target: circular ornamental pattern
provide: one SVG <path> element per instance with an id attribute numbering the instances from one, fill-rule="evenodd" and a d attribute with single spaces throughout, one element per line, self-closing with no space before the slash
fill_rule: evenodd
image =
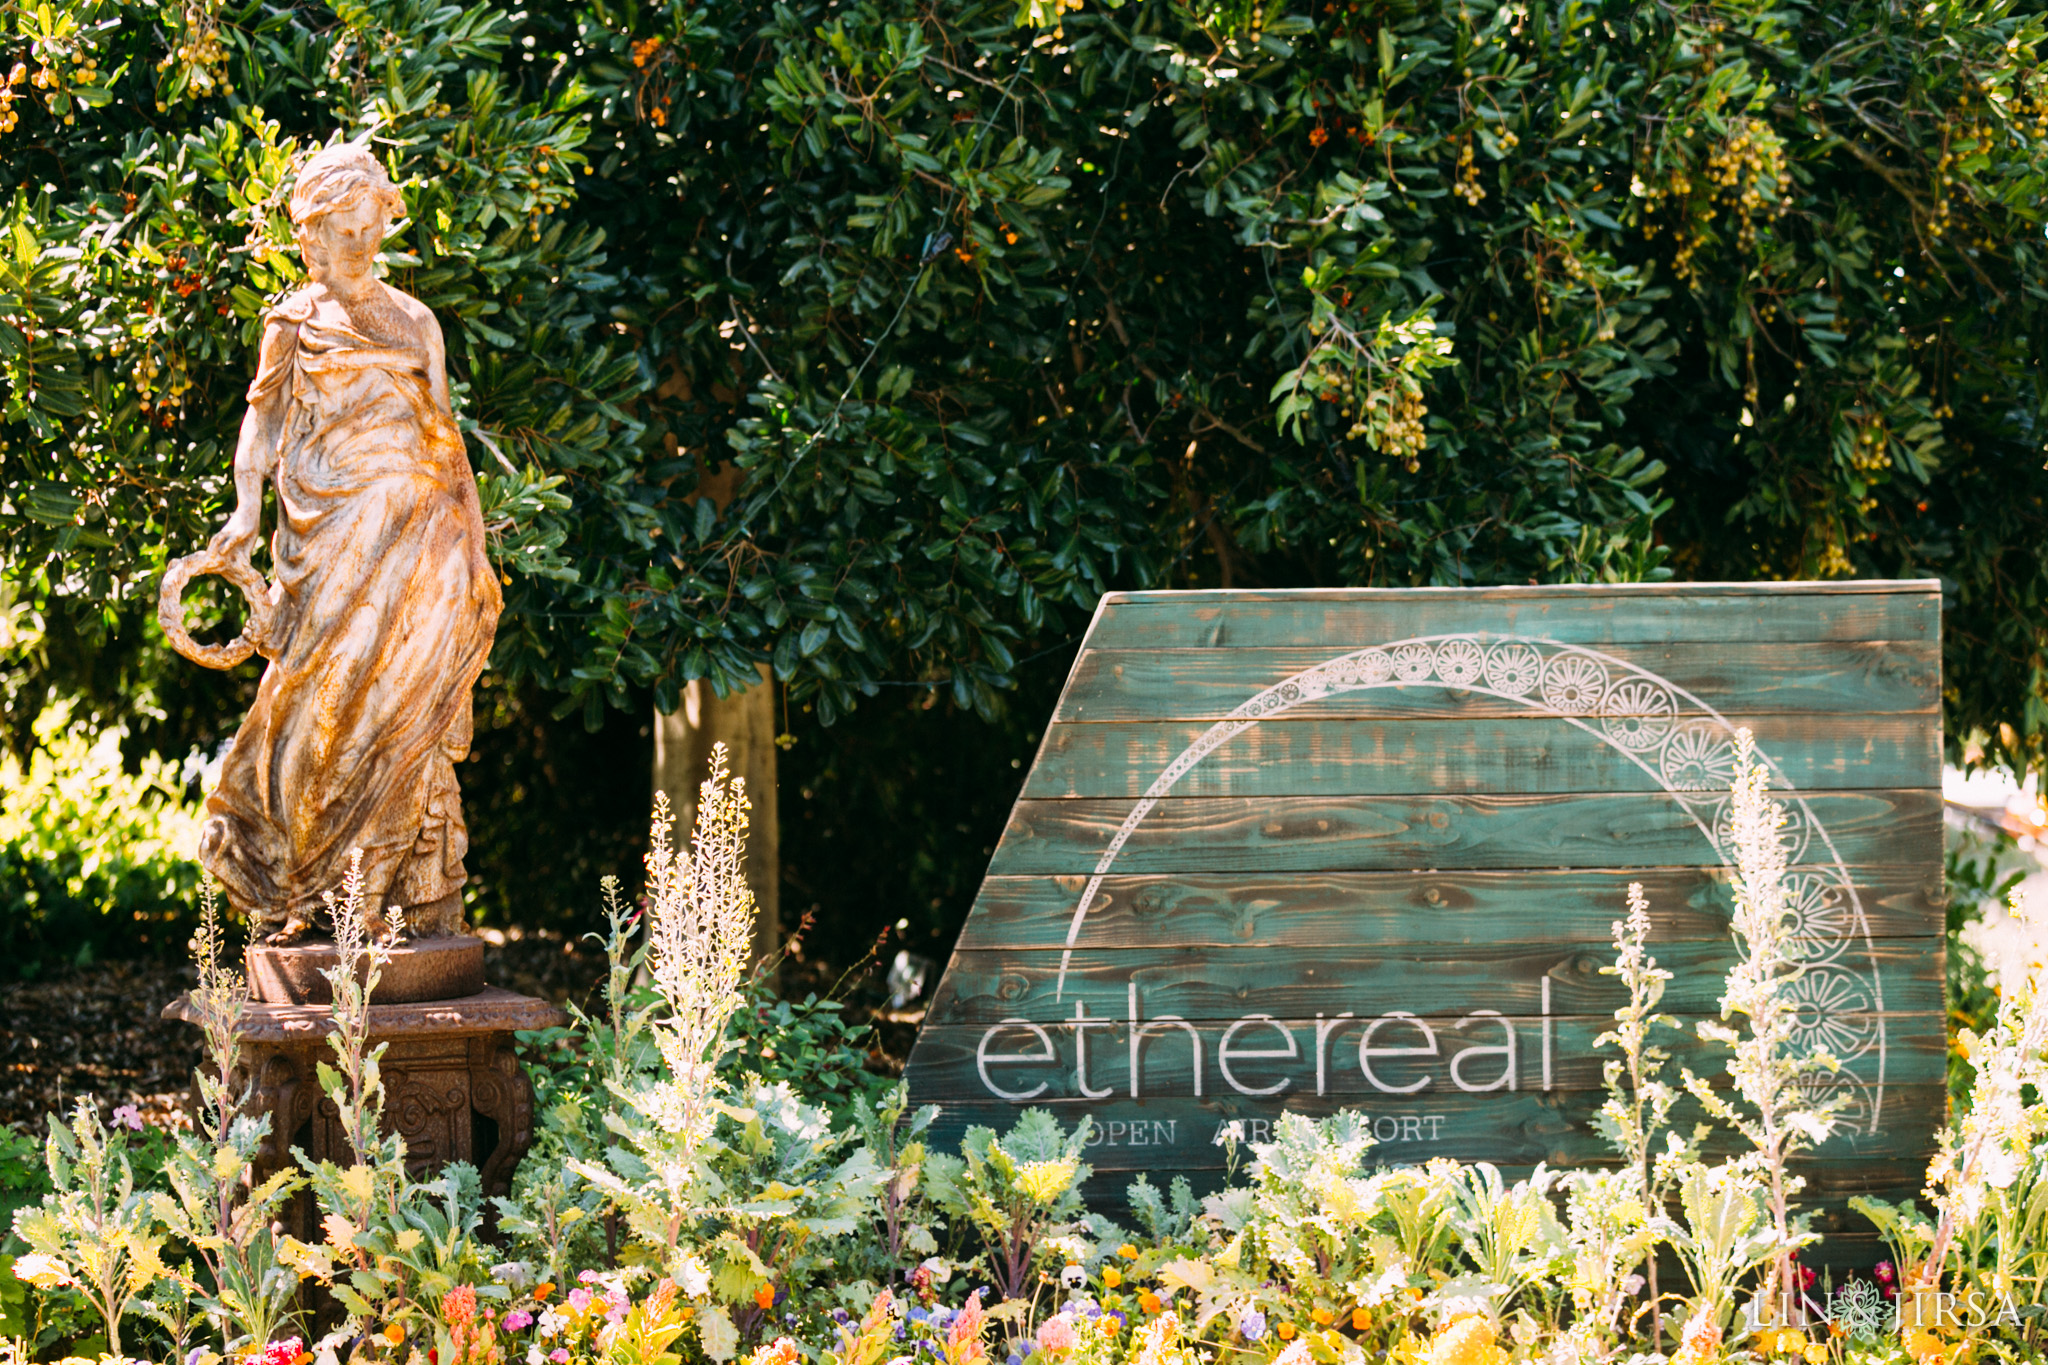
<path id="1" fill-rule="evenodd" d="M 1542 656 L 1531 646 L 1520 643 L 1496 645 L 1487 656 L 1485 667 L 1486 681 L 1491 689 L 1506 696 L 1523 697 L 1537 686 L 1542 674 Z"/>
<path id="2" fill-rule="evenodd" d="M 1600 664 L 1583 654 L 1571 653 L 1552 657 L 1545 669 L 1542 684 L 1542 699 L 1551 710 L 1568 715 L 1589 714 L 1597 708 L 1606 690 L 1608 676 Z"/>

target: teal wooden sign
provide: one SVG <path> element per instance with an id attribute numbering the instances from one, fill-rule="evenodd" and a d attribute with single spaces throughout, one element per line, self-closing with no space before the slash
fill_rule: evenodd
<path id="1" fill-rule="evenodd" d="M 1389 1164 L 1445 1156 L 1517 1167 L 1609 1160 L 1592 1126 L 1606 1053 L 1593 1047 L 1622 995 L 1606 967 L 1629 881 L 1646 887 L 1657 959 L 1675 974 L 1665 1006 L 1687 1026 L 1672 1049 L 1703 1075 L 1723 1066 L 1690 1025 L 1717 1012 L 1732 958 L 1726 812 L 1737 728 L 1750 729 L 1786 808 L 1807 1042 L 1844 1060 L 1832 1086 L 1845 1103 L 1837 1134 L 1808 1169 L 1812 1202 L 1837 1210 L 1850 1194 L 1917 1190 L 1945 1102 L 1939 595 L 1935 582 L 1112 593 L 1099 607 L 908 1062 L 913 1099 L 942 1106 L 941 1132 L 1008 1125 L 1028 1105 L 1094 1119 L 1097 1183 L 1119 1192 L 1134 1171 L 1207 1173 L 1223 1166 L 1218 1131 L 1235 1120 L 1256 1141 L 1280 1113 L 1362 1109 Z"/>

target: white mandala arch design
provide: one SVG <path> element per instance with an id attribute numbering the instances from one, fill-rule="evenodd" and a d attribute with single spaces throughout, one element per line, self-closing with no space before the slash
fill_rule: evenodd
<path id="1" fill-rule="evenodd" d="M 1619 752 L 1675 799 L 1729 867 L 1733 851 L 1725 844 L 1725 792 L 1734 772 L 1734 726 L 1700 698 L 1643 668 L 1599 651 L 1538 637 L 1478 632 L 1414 637 L 1345 653 L 1275 683 L 1240 704 L 1196 739 L 1151 783 L 1111 839 L 1075 906 L 1060 963 L 1055 998 L 1061 1000 L 1074 946 L 1103 880 L 1140 824 L 1183 776 L 1237 735 L 1298 705 L 1353 691 L 1428 687 L 1493 696 L 1569 722 Z M 1790 856 L 1801 859 L 1818 840 L 1825 856 L 1792 869 L 1802 957 L 1810 966 L 1801 999 L 1810 1019 L 1802 1034 L 1846 1063 L 1875 1054 L 1876 1078 L 1868 1083 L 1842 1071 L 1830 1083 L 1852 1092 L 1844 1118 L 1864 1131 L 1877 1132 L 1888 1051 L 1877 957 L 1860 898 L 1834 843 L 1774 760 L 1759 750 L 1758 756 L 1781 786 Z"/>

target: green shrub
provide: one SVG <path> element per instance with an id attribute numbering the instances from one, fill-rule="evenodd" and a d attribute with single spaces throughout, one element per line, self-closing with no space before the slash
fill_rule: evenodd
<path id="1" fill-rule="evenodd" d="M 176 765 L 149 755 L 133 773 L 122 765 L 119 728 L 90 735 L 73 726 L 68 706 L 47 709 L 35 726 L 36 746 L 26 763 L 0 756 L 0 977 L 31 977 L 56 965 L 87 963 L 108 957 L 169 956 L 181 954 L 196 922 L 198 807 L 186 799 Z"/>

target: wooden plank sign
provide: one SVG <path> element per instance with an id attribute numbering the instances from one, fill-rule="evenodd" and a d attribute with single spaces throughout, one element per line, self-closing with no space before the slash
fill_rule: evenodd
<path id="1" fill-rule="evenodd" d="M 1593 1048 L 1624 993 L 1606 967 L 1630 880 L 1647 889 L 1655 956 L 1676 975 L 1664 1004 L 1686 1027 L 1661 1034 L 1683 1063 L 1720 1078 L 1725 1053 L 1696 1039 L 1693 1023 L 1717 1014 L 1732 944 L 1727 808 L 1737 728 L 1751 730 L 1785 807 L 1807 1044 L 1843 1060 L 1829 1088 L 1845 1102 L 1837 1134 L 1807 1169 L 1820 1203 L 1916 1189 L 1945 1103 L 1938 584 L 1858 583 L 1120 593 L 1101 603 L 908 1062 L 913 1099 L 941 1105 L 940 1134 L 1009 1125 L 1026 1105 L 1096 1121 L 1091 1164 L 1119 1192 L 1132 1171 L 1214 1173 L 1224 1162 L 1218 1131 L 1235 1119 L 1255 1141 L 1281 1112 L 1366 1111 L 1386 1163 L 1446 1156 L 1518 1167 L 1610 1160 L 1592 1126 L 1608 1052 Z"/>

